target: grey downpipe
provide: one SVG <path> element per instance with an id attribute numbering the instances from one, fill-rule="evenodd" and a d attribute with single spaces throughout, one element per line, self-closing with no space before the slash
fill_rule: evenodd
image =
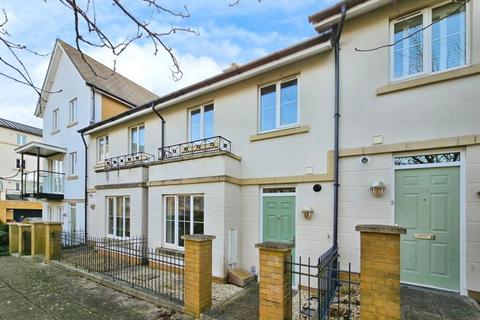
<path id="1" fill-rule="evenodd" d="M 152 104 L 152 110 L 161 120 L 161 136 L 162 134 L 161 141 L 161 150 L 160 159 L 158 160 L 163 160 L 164 156 L 164 152 L 163 151 L 165 144 L 165 124 L 166 122 L 162 115 L 155 109 L 155 106 L 153 102 Z"/>
<path id="2" fill-rule="evenodd" d="M 333 40 L 333 43 L 335 55 L 335 95 L 334 118 L 334 190 L 334 210 L 333 233 L 333 243 L 334 247 L 338 247 L 338 215 L 339 185 L 339 133 L 340 121 L 339 123 L 340 115 L 340 40 L 343 29 L 344 22 L 346 14 L 346 5 L 343 3 L 341 10 L 341 18 L 337 28 L 337 31 Z"/>
<path id="3" fill-rule="evenodd" d="M 85 148 L 85 154 L 84 159 L 85 163 L 84 164 L 84 171 L 85 169 L 84 176 L 84 220 L 85 226 L 84 225 L 85 236 L 85 240 L 87 236 L 88 208 L 88 192 L 87 190 L 88 186 L 87 181 L 88 183 L 88 147 L 83 133 L 81 133 L 81 137 Z"/>

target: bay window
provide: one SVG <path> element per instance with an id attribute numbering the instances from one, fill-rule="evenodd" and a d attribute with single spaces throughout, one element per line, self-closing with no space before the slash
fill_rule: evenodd
<path id="1" fill-rule="evenodd" d="M 443 71 L 467 65 L 467 4 L 461 5 L 454 2 L 426 9 L 406 17 L 393 21 L 391 29 L 393 44 L 391 54 L 391 80 L 395 81 L 430 73 Z"/>
<path id="2" fill-rule="evenodd" d="M 135 153 L 144 152 L 145 150 L 145 129 L 144 125 L 140 125 L 130 128 L 130 153 Z"/>
<path id="3" fill-rule="evenodd" d="M 125 238 L 130 236 L 130 197 L 126 196 L 118 196 L 114 197 L 107 197 L 108 227 L 108 234 L 112 236 L 117 237 Z"/>
<path id="4" fill-rule="evenodd" d="M 298 80 L 295 78 L 281 81 L 260 88 L 260 99 L 259 104 L 260 132 L 266 132 L 287 127 L 298 124 Z"/>
<path id="5" fill-rule="evenodd" d="M 213 137 L 214 135 L 214 104 L 210 104 L 204 106 L 192 109 L 189 112 L 189 137 L 190 141 L 198 140 Z"/>
<path id="6" fill-rule="evenodd" d="M 184 235 L 195 234 L 204 234 L 204 199 L 203 195 L 169 195 L 164 197 L 165 227 L 164 238 L 165 246 L 178 249 L 184 247 L 184 240 L 180 238 Z"/>

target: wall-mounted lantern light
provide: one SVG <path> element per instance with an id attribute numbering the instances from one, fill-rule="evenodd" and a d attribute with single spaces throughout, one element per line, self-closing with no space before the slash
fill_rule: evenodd
<path id="1" fill-rule="evenodd" d="M 302 212 L 304 216 L 305 219 L 311 219 L 312 216 L 314 211 L 310 206 L 305 206 L 302 210 Z"/>
<path id="2" fill-rule="evenodd" d="M 384 195 L 386 187 L 383 182 L 379 180 L 374 182 L 370 189 L 371 189 L 372 195 L 375 197 L 381 197 Z"/>

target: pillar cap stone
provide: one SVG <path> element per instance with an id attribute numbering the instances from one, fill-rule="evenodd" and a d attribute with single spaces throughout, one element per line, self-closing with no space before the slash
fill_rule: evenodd
<path id="1" fill-rule="evenodd" d="M 31 227 L 31 224 L 27 223 L 18 223 L 17 225 L 20 227 Z"/>
<path id="2" fill-rule="evenodd" d="M 357 225 L 355 229 L 356 231 L 372 233 L 394 234 L 406 234 L 407 230 L 406 228 L 400 226 L 384 225 Z"/>
<path id="3" fill-rule="evenodd" d="M 44 224 L 49 225 L 61 225 L 64 223 L 60 222 L 53 222 L 45 221 Z"/>
<path id="4" fill-rule="evenodd" d="M 256 249 L 257 248 L 264 249 L 274 251 L 279 251 L 283 252 L 291 250 L 294 246 L 293 244 L 289 243 L 275 242 L 271 241 L 268 241 L 264 242 L 255 244 Z"/>
<path id="5" fill-rule="evenodd" d="M 216 236 L 212 235 L 194 234 L 190 235 L 184 235 L 180 237 L 184 240 L 200 242 L 209 241 L 210 241 L 216 238 Z"/>
<path id="6" fill-rule="evenodd" d="M 31 221 L 30 224 L 43 224 L 46 222 L 44 221 L 40 221 L 36 220 L 38 221 Z"/>

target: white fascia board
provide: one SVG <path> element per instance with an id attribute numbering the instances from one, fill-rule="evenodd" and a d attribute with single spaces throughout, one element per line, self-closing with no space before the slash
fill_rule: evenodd
<path id="1" fill-rule="evenodd" d="M 374 10 L 378 8 L 391 3 L 391 0 L 371 0 L 366 2 L 365 2 L 356 6 L 352 8 L 347 11 L 346 20 L 352 19 L 353 18 L 364 14 Z M 337 24 L 341 18 L 341 13 L 328 18 L 324 19 L 319 22 L 314 24 L 315 29 L 320 29 Z"/>
<path id="2" fill-rule="evenodd" d="M 293 54 L 260 66 L 256 68 L 218 82 L 214 83 L 210 85 L 188 93 L 155 106 L 156 109 L 163 109 L 182 102 L 213 91 L 226 87 L 264 73 L 312 56 L 332 49 L 330 41 L 327 41 Z M 129 115 L 90 130 L 83 133 L 86 135 L 99 131 L 142 116 L 151 112 L 152 112 L 151 108 L 148 108 L 141 111 L 133 113 Z"/>

